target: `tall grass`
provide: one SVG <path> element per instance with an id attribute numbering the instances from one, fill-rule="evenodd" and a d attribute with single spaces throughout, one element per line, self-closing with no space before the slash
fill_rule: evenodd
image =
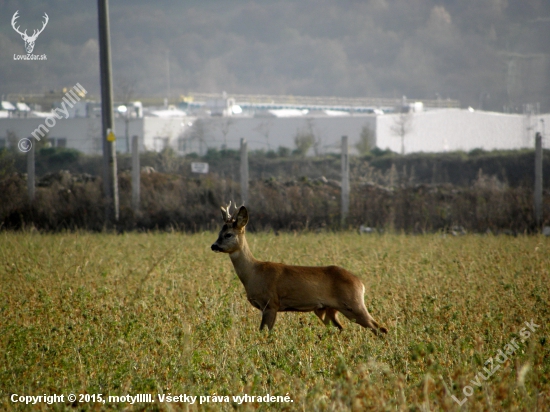
<path id="1" fill-rule="evenodd" d="M 366 305 L 374 317 L 391 330 L 383 339 L 344 319 L 344 332 L 325 327 L 312 313 L 280 313 L 273 333 L 259 332 L 260 313 L 249 304 L 227 256 L 213 253 L 208 248 L 217 235 L 205 232 L 192 235 L 171 233 L 108 235 L 75 233 L 70 234 L 0 233 L 0 410 L 28 409 L 10 401 L 10 395 L 74 394 L 133 395 L 138 393 L 208 395 L 290 395 L 293 403 L 203 404 L 79 404 L 64 403 L 51 406 L 59 410 L 89 409 L 148 410 L 286 410 L 526 410 L 546 410 L 550 404 L 550 348 L 548 340 L 550 265 L 550 241 L 538 236 L 516 238 L 468 235 L 463 237 L 337 234 L 248 234 L 249 243 L 257 258 L 306 265 L 340 264 L 358 275 L 366 286 Z M 461 409 L 451 396 L 463 399 L 462 389 L 482 371 L 485 361 L 508 343 L 530 319 L 540 326 L 481 388 L 477 389 Z M 47 404 L 35 405 L 36 410 L 46 410 Z"/>

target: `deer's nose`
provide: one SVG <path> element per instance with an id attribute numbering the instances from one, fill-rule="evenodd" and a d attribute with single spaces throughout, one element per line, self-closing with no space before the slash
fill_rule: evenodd
<path id="1" fill-rule="evenodd" d="M 214 251 L 219 252 L 223 250 L 215 243 L 211 245 L 211 250 Z"/>

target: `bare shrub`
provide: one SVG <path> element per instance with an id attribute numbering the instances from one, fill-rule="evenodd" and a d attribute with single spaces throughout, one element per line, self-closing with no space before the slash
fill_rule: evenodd
<path id="1" fill-rule="evenodd" d="M 370 175 L 386 183 L 393 181 L 392 187 L 363 181 L 352 181 L 349 220 L 351 227 L 365 225 L 379 229 L 421 233 L 460 227 L 467 231 L 479 232 L 492 231 L 530 232 L 535 230 L 532 202 L 532 189 L 523 187 L 510 187 L 494 178 L 481 174 L 471 187 L 459 187 L 448 184 L 419 184 L 399 183 L 387 176 L 379 176 L 377 172 Z M 131 177 L 128 171 L 119 174 L 120 219 L 116 226 L 117 230 L 160 230 L 173 229 L 187 231 L 216 230 L 219 206 L 237 198 L 240 191 L 239 182 L 230 178 L 213 175 L 199 177 L 160 173 L 141 173 L 141 211 L 135 214 L 131 208 Z M 75 175 L 63 171 L 53 175 L 48 175 L 39 181 L 34 202 L 30 205 L 27 195 L 25 175 L 11 174 L 0 181 L 0 191 L 3 195 L 0 204 L 0 227 L 4 229 L 20 229 L 27 226 L 33 226 L 40 230 L 53 231 L 82 229 L 100 231 L 105 228 L 105 219 L 101 180 L 87 175 Z M 311 230 L 340 228 L 340 188 L 336 180 L 323 178 L 311 179 L 304 177 L 299 179 L 253 179 L 250 184 L 250 201 L 247 205 L 254 216 L 252 230 Z M 545 217 L 550 210 L 550 200 L 546 192 Z"/>

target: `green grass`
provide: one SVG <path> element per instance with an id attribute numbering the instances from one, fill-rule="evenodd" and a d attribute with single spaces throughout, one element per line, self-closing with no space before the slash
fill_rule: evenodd
<path id="1" fill-rule="evenodd" d="M 353 233 L 292 235 L 248 234 L 249 245 L 257 258 L 306 265 L 340 264 L 358 275 L 366 286 L 366 305 L 373 316 L 391 331 L 382 339 L 343 318 L 344 332 L 325 327 L 313 314 L 280 313 L 272 333 L 259 332 L 260 313 L 251 306 L 227 256 L 210 252 L 209 247 L 217 235 L 212 233 L 189 235 L 174 233 L 112 235 L 0 233 L 0 410 L 31 409 L 10 401 L 10 395 L 77 394 L 134 395 L 139 393 L 205 395 L 290 395 L 293 403 L 194 404 L 188 410 L 253 410 L 441 410 L 546 410 L 550 404 L 550 345 L 548 338 L 550 267 L 550 239 L 536 236 L 518 238 L 468 235 L 463 237 L 386 235 L 362 236 Z M 540 326 L 506 362 L 460 408 L 450 395 L 463 399 L 462 389 L 482 371 L 485 362 L 512 340 L 530 319 Z M 78 405 L 78 409 L 185 410 L 186 405 L 156 403 L 151 405 L 115 403 Z M 52 405 L 38 404 L 35 409 L 75 410 L 70 402 Z"/>

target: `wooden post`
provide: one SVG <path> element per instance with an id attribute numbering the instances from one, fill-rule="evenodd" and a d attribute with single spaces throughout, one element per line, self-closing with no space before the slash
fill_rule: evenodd
<path id="1" fill-rule="evenodd" d="M 35 146 L 31 142 L 30 149 L 27 153 L 27 185 L 29 201 L 32 203 L 35 197 Z"/>
<path id="2" fill-rule="evenodd" d="M 103 157 L 103 182 L 105 195 L 107 199 L 105 212 L 106 216 L 106 222 L 110 223 L 112 216 L 115 222 L 119 220 L 119 207 L 116 152 L 116 144 L 115 140 L 112 101 L 112 94 L 111 60 L 110 43 L 109 14 L 108 0 L 98 0 L 98 20 L 99 42 L 100 79 L 101 89 L 102 125 Z"/>
<path id="3" fill-rule="evenodd" d="M 350 194 L 349 177 L 349 164 L 348 141 L 348 136 L 342 136 L 342 148 L 341 161 L 342 171 L 341 194 L 341 223 L 343 227 L 349 214 L 349 198 Z"/>
<path id="4" fill-rule="evenodd" d="M 542 203 L 543 181 L 542 146 L 542 136 L 540 132 L 537 132 L 535 138 L 535 176 L 534 199 L 534 205 L 535 219 L 538 230 L 542 223 Z"/>
<path id="5" fill-rule="evenodd" d="M 241 187 L 241 196 L 242 204 L 245 205 L 248 200 L 248 187 L 249 177 L 248 160 L 247 143 L 245 138 L 241 138 L 240 143 L 240 157 L 241 163 L 240 167 Z"/>
<path id="6" fill-rule="evenodd" d="M 140 161 L 139 157 L 138 136 L 134 135 L 132 138 L 132 202 L 132 208 L 135 214 L 139 211 L 140 205 Z"/>
<path id="7" fill-rule="evenodd" d="M 126 147 L 127 153 L 130 153 L 130 144 L 129 129 L 130 115 L 128 105 L 127 108 L 125 116 L 125 135 Z"/>

